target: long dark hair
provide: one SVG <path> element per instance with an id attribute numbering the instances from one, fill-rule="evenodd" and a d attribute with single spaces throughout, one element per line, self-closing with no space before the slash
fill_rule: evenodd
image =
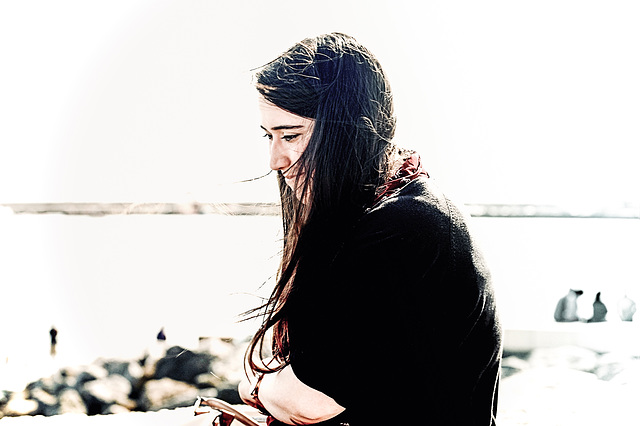
<path id="1" fill-rule="evenodd" d="M 395 121 L 391 91 L 388 81 L 379 63 L 373 55 L 353 38 L 342 33 L 331 33 L 302 41 L 256 72 L 256 89 L 267 101 L 289 112 L 315 121 L 309 144 L 295 166 L 299 170 L 297 186 L 302 189 L 297 197 L 285 183 L 282 174 L 278 173 L 282 210 L 284 234 L 283 254 L 275 287 L 267 302 L 249 313 L 263 315 L 263 324 L 251 341 L 246 355 L 248 364 L 252 370 L 265 372 L 274 370 L 254 362 L 253 355 L 262 352 L 268 331 L 273 330 L 271 346 L 273 356 L 279 361 L 281 368 L 289 363 L 288 311 L 292 302 L 291 294 L 302 284 L 295 280 L 300 271 L 312 263 L 317 267 L 330 261 L 339 248 L 340 243 L 355 221 L 373 201 L 376 189 L 386 180 L 393 147 L 391 142 L 395 131 Z"/>

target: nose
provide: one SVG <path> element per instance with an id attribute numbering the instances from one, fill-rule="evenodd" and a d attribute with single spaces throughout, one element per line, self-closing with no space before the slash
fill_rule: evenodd
<path id="1" fill-rule="evenodd" d="M 282 142 L 278 138 L 274 137 L 270 147 L 270 168 L 275 171 L 288 169 L 292 164 L 292 160 L 290 154 L 290 150 L 285 147 Z"/>

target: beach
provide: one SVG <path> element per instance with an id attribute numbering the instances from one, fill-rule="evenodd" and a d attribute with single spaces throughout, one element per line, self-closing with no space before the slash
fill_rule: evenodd
<path id="1" fill-rule="evenodd" d="M 613 352 L 605 356 L 581 348 L 565 346 L 531 353 L 527 360 L 512 356 L 506 357 L 500 389 L 497 424 L 503 426 L 550 426 L 614 424 L 618 426 L 635 425 L 640 417 L 640 408 L 637 404 L 637 396 L 640 392 L 640 359 Z M 194 421 L 192 407 L 183 407 L 176 409 L 142 413 L 138 412 L 91 416 L 70 414 L 49 417 L 37 416 L 7 417 L 0 419 L 1 426 L 114 425 L 182 425 Z M 408 403 L 406 409 L 415 411 L 418 425 L 422 415 L 418 401 L 415 405 Z M 616 371 L 612 378 L 606 376 Z M 594 369 L 590 373 L 584 369 Z M 626 368 L 618 369 L 623 364 Z"/>
<path id="2" fill-rule="evenodd" d="M 116 215 L 98 217 L 51 215 L 0 215 L 0 253 L 3 308 L 0 312 L 0 361 L 38 360 L 49 354 L 49 330 L 54 324 L 58 331 L 58 358 L 63 363 L 88 363 L 101 356 L 136 356 L 153 344 L 160 328 L 164 327 L 170 343 L 194 347 L 201 336 L 222 336 L 243 337 L 253 333 L 257 324 L 239 321 L 241 313 L 258 305 L 271 289 L 279 255 L 281 234 L 279 218 L 275 216 L 178 215 Z M 640 271 L 635 266 L 640 255 L 640 219 L 472 218 L 471 224 L 491 270 L 504 328 L 535 328 L 551 322 L 557 301 L 571 288 L 583 289 L 579 304 L 582 316 L 589 316 L 595 292 L 601 291 L 603 301 L 609 308 L 609 321 L 617 321 L 617 303 L 625 293 L 640 302 Z"/>
<path id="3" fill-rule="evenodd" d="M 169 343 L 194 348 L 202 336 L 245 337 L 255 331 L 256 323 L 238 322 L 240 313 L 256 305 L 269 292 L 277 264 L 281 234 L 278 216 L 172 215 L 116 215 L 100 217 L 54 215 L 1 215 L 0 257 L 4 260 L 1 270 L 3 308 L 0 312 L 0 388 L 18 390 L 31 380 L 46 376 L 61 366 L 89 363 L 100 357 L 133 358 L 155 350 L 157 332 L 164 326 Z M 471 223 L 491 268 L 504 328 L 511 330 L 541 331 L 558 326 L 551 320 L 557 300 L 573 287 L 585 290 L 579 307 L 582 315 L 588 317 L 593 295 L 600 290 L 609 309 L 608 320 L 616 330 L 618 300 L 624 293 L 639 299 L 640 273 L 635 267 L 639 254 L 640 221 L 626 219 L 507 218 L 472 218 Z M 593 373 L 548 367 L 530 367 L 504 379 L 501 385 L 500 425 L 578 424 L 570 418 L 582 419 L 579 424 L 593 424 L 601 415 L 640 418 L 629 402 L 629 395 L 638 395 L 637 380 L 618 383 L 593 379 Z M 182 410 L 167 410 L 161 413 L 136 413 L 89 417 L 65 416 L 65 424 L 99 422 L 175 424 Z M 1 418 L 0 426 L 31 422 L 49 425 L 64 421 L 54 417 Z M 56 358 L 49 356 L 49 330 L 53 324 L 59 332 Z M 594 329 L 582 323 L 582 333 L 588 337 Z"/>

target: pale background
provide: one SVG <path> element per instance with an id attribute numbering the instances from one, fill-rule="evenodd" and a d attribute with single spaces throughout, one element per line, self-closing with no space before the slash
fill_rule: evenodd
<path id="1" fill-rule="evenodd" d="M 637 202 L 640 95 L 640 3 L 633 1 L 375 1 L 155 1 L 146 0 L 86 1 L 2 0 L 0 8 L 0 203 L 90 201 L 170 201 L 219 199 L 227 183 L 266 173 L 265 146 L 257 129 L 250 70 L 264 64 L 303 37 L 339 30 L 357 37 L 376 54 L 389 74 L 396 97 L 399 120 L 398 141 L 420 150 L 431 173 L 463 202 L 502 203 L 608 203 Z"/>
<path id="2" fill-rule="evenodd" d="M 614 207 L 638 203 L 640 118 L 640 3 L 633 1 L 324 1 L 36 1 L 0 0 L 0 204 L 28 202 L 175 202 L 274 201 L 273 177 L 247 184 L 232 183 L 267 173 L 267 147 L 258 130 L 251 70 L 266 63 L 303 37 L 339 30 L 357 37 L 378 56 L 392 81 L 399 120 L 398 143 L 419 150 L 430 173 L 451 196 L 464 203 L 524 203 Z M 153 343 L 157 331 L 163 324 L 172 343 L 193 343 L 199 335 L 249 333 L 251 326 L 235 324 L 235 314 L 257 303 L 251 293 L 274 272 L 279 234 L 277 217 L 247 218 L 217 216 L 112 216 L 100 218 L 53 215 L 12 215 L 6 212 L 0 215 L 0 355 L 15 372 L 18 361 L 34 374 L 32 359 L 46 359 L 49 327 L 54 323 L 60 331 L 59 362 L 85 362 L 99 355 L 130 355 Z M 596 291 L 610 289 L 605 298 L 615 316 L 615 297 L 639 288 L 640 221 L 581 219 L 481 219 L 474 221 L 490 259 L 506 322 L 550 320 L 556 300 L 571 287 L 584 288 L 587 310 Z"/>

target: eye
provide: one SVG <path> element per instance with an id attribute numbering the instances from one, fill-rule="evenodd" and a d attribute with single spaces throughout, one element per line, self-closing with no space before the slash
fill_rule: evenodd
<path id="1" fill-rule="evenodd" d="M 262 136 L 265 138 L 266 138 L 271 141 L 273 138 L 273 136 L 271 134 L 267 133 L 266 133 Z"/>
<path id="2" fill-rule="evenodd" d="M 282 139 L 287 142 L 291 142 L 297 138 L 301 134 L 295 134 L 291 135 L 284 135 L 283 134 Z"/>

